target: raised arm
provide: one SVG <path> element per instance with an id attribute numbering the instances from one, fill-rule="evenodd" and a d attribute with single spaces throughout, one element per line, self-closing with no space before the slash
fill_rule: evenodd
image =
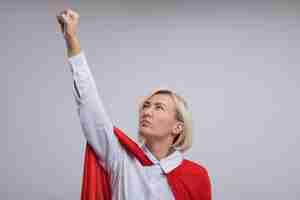
<path id="1" fill-rule="evenodd" d="M 82 129 L 87 140 L 99 157 L 101 162 L 105 167 L 113 170 L 121 159 L 124 153 L 125 153 L 113 132 L 113 126 L 111 121 L 106 113 L 101 100 L 99 96 L 95 81 L 90 70 L 84 54 L 81 50 L 79 41 L 76 35 L 78 24 L 79 15 L 75 12 L 69 9 L 60 13 L 57 17 L 59 23 L 65 39 L 67 47 L 68 58 L 73 78 L 73 91 L 75 98 L 80 121 Z"/>

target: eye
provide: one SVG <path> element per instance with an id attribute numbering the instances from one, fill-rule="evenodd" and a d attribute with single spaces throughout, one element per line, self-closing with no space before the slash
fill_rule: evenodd
<path id="1" fill-rule="evenodd" d="M 143 104 L 142 109 L 149 107 L 149 104 Z"/>
<path id="2" fill-rule="evenodd" d="M 156 109 L 163 110 L 165 109 L 160 105 L 158 105 L 157 104 Z"/>

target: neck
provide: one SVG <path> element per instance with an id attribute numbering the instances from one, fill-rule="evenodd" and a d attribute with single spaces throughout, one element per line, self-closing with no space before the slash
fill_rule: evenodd
<path id="1" fill-rule="evenodd" d="M 159 160 L 160 160 L 166 157 L 171 154 L 174 150 L 171 147 L 172 141 L 174 141 L 169 139 L 163 140 L 153 140 L 147 139 L 146 142 L 147 147 L 155 157 Z"/>

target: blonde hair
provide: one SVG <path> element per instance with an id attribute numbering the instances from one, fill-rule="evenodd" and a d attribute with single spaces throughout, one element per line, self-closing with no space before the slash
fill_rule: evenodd
<path id="1" fill-rule="evenodd" d="M 140 110 L 145 101 L 149 99 L 151 97 L 157 94 L 165 94 L 170 96 L 174 101 L 175 105 L 176 119 L 179 121 L 183 122 L 184 126 L 183 130 L 179 135 L 175 137 L 174 142 L 171 147 L 172 147 L 179 150 L 183 152 L 187 150 L 191 147 L 192 143 L 192 122 L 191 113 L 189 110 L 187 103 L 184 99 L 184 98 L 172 91 L 168 89 L 155 89 L 150 95 L 146 97 L 140 102 L 139 109 Z M 139 140 L 144 143 L 144 138 L 139 134 Z"/>

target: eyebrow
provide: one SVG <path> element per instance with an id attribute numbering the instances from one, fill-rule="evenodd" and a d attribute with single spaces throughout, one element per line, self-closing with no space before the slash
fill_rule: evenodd
<path id="1" fill-rule="evenodd" d="M 162 102 L 155 102 L 154 105 L 161 105 L 167 108 L 167 105 Z M 147 100 L 148 101 L 145 101 L 143 105 L 147 105 L 151 104 L 151 102 Z"/>

